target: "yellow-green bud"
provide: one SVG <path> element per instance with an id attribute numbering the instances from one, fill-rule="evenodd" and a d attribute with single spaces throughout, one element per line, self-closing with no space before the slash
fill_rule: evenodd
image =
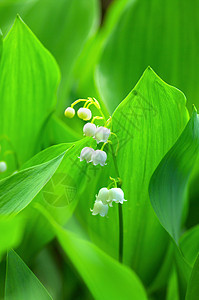
<path id="1" fill-rule="evenodd" d="M 92 115 L 91 110 L 87 108 L 81 107 L 77 112 L 77 114 L 79 118 L 84 120 L 86 121 L 91 119 Z"/>
<path id="2" fill-rule="evenodd" d="M 70 107 L 67 107 L 64 113 L 67 118 L 73 118 L 75 114 L 75 112 L 74 108 Z"/>

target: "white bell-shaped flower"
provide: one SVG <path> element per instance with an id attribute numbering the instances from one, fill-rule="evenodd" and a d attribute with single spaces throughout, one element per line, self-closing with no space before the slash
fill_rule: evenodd
<path id="1" fill-rule="evenodd" d="M 98 195 L 96 195 L 96 201 L 102 201 L 103 204 L 107 204 L 107 202 L 109 198 L 109 190 L 106 188 L 101 188 L 98 193 Z"/>
<path id="2" fill-rule="evenodd" d="M 0 173 L 2 173 L 6 171 L 7 169 L 7 165 L 5 161 L 1 161 L 0 164 Z"/>
<path id="3" fill-rule="evenodd" d="M 95 135 L 96 129 L 96 125 L 92 123 L 86 123 L 83 128 L 83 132 L 85 136 L 88 136 L 93 137 Z"/>
<path id="4" fill-rule="evenodd" d="M 91 160 L 95 166 L 99 164 L 102 166 L 106 165 L 106 162 L 105 164 L 107 157 L 107 155 L 105 151 L 101 150 L 97 150 L 93 152 L 91 158 Z"/>
<path id="5" fill-rule="evenodd" d="M 73 118 L 75 114 L 75 109 L 71 107 L 67 107 L 64 113 L 67 118 Z"/>
<path id="6" fill-rule="evenodd" d="M 91 110 L 87 108 L 81 107 L 77 112 L 77 114 L 79 118 L 84 120 L 86 121 L 91 119 L 92 115 Z"/>
<path id="7" fill-rule="evenodd" d="M 108 204 L 103 204 L 103 202 L 102 201 L 98 201 L 96 200 L 94 204 L 93 211 L 91 208 L 92 215 L 96 215 L 100 214 L 100 216 L 105 217 L 107 215 L 108 211 Z"/>
<path id="8" fill-rule="evenodd" d="M 97 128 L 95 134 L 94 138 L 96 139 L 97 143 L 104 142 L 104 143 L 107 142 L 108 139 L 110 134 L 110 129 L 109 129 L 105 127 L 101 126 Z"/>
<path id="9" fill-rule="evenodd" d="M 115 203 L 119 203 L 123 204 L 124 201 L 128 201 L 124 199 L 124 193 L 122 189 L 120 188 L 111 188 L 109 191 L 109 198 L 108 200 L 109 206 L 113 206 L 112 205 L 113 200 Z"/>
<path id="10" fill-rule="evenodd" d="M 81 152 L 80 155 L 80 161 L 86 160 L 87 162 L 88 163 L 92 161 L 91 156 L 92 158 L 92 154 L 96 151 L 92 148 L 88 147 L 84 147 Z"/>

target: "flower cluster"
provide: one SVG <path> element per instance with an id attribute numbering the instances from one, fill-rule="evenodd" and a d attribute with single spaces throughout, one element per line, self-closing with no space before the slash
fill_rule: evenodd
<path id="1" fill-rule="evenodd" d="M 107 215 L 109 206 L 110 207 L 113 207 L 112 202 L 123 204 L 124 201 L 128 201 L 124 199 L 124 193 L 121 188 L 113 188 L 109 189 L 105 188 L 101 188 L 99 191 L 98 195 L 96 195 L 96 198 L 93 209 L 91 209 L 92 215 L 98 215 L 98 214 L 103 217 Z"/>
<path id="2" fill-rule="evenodd" d="M 106 163 L 107 155 L 105 151 L 101 150 L 95 150 L 92 148 L 88 147 L 84 147 L 81 152 L 80 155 L 80 161 L 86 160 L 87 163 L 92 162 L 94 166 L 98 165 L 99 164 L 102 166 L 106 165 Z"/>
<path id="3" fill-rule="evenodd" d="M 71 106 L 66 108 L 65 112 L 65 116 L 69 118 L 73 118 L 75 114 L 74 105 L 81 102 L 85 102 L 84 107 L 79 108 L 77 112 L 77 116 L 82 120 L 87 121 L 92 118 L 92 113 L 88 106 L 93 105 L 97 108 L 101 115 L 102 116 L 94 116 L 91 122 L 86 123 L 83 128 L 83 132 L 84 136 L 92 137 L 96 140 L 97 144 L 103 143 L 101 149 L 94 150 L 93 148 L 89 147 L 85 147 L 82 149 L 79 157 L 80 161 L 86 161 L 87 163 L 91 163 L 95 166 L 99 165 L 103 166 L 106 165 L 107 155 L 105 151 L 103 150 L 106 143 L 111 142 L 107 139 L 109 139 L 110 134 L 115 134 L 111 132 L 107 125 L 111 119 L 111 118 L 106 121 L 104 114 L 102 112 L 99 102 L 94 98 L 90 98 L 86 99 L 79 99 L 72 103 Z M 101 188 L 96 198 L 93 209 L 91 211 L 93 215 L 99 215 L 103 217 L 107 215 L 109 207 L 113 207 L 112 202 L 123 204 L 124 201 L 127 201 L 124 198 L 124 194 L 121 188 L 117 186 L 117 182 L 115 179 L 111 178 L 114 182 L 114 187 L 109 189 L 110 188 Z M 93 121 L 103 119 L 105 122 L 105 126 L 96 126 Z"/>

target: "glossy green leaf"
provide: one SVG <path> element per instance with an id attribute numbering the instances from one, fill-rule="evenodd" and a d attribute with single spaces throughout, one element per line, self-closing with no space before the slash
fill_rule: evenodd
<path id="1" fill-rule="evenodd" d="M 180 235 L 181 230 L 182 216 L 187 194 L 187 188 L 190 174 L 197 159 L 199 151 L 199 119 L 196 111 L 194 111 L 191 118 L 183 132 L 175 144 L 163 159 L 154 173 L 151 179 L 150 186 L 150 200 L 155 212 L 163 226 L 177 243 Z"/>
<path id="2" fill-rule="evenodd" d="M 6 253 L 6 251 L 18 246 L 22 238 L 23 226 L 23 222 L 21 218 L 17 216 L 18 217 L 11 217 L 7 218 L 3 217 L 0 217 L 0 261 L 2 256 L 2 255 Z"/>
<path id="3" fill-rule="evenodd" d="M 35 198 L 33 203 L 23 212 L 25 216 L 29 221 L 26 227 L 23 242 L 19 250 L 22 255 L 27 260 L 29 259 L 48 242 L 55 236 L 48 223 L 40 215 L 34 207 L 35 202 L 43 205 L 50 214 L 52 214 L 57 223 L 62 225 L 66 223 L 73 213 L 79 200 L 79 195 L 85 187 L 85 180 L 87 180 L 86 173 L 86 169 L 90 166 L 85 162 L 80 162 L 79 158 L 78 158 L 83 147 L 87 146 L 88 143 L 94 147 L 96 146 L 96 142 L 91 138 L 85 138 L 73 144 L 73 147 L 70 149 L 71 144 L 62 144 L 53 146 L 44 150 L 36 155 L 26 163 L 25 163 L 23 167 L 28 168 L 32 166 L 46 162 L 46 160 L 52 159 L 64 151 L 68 150 L 59 167 L 45 186 Z M 84 204 L 87 200 L 85 197 Z M 24 255 L 24 249 L 26 250 Z"/>
<path id="4" fill-rule="evenodd" d="M 188 99 L 188 108 L 192 111 L 192 103 L 198 105 L 199 93 L 199 88 L 196 83 L 199 76 L 198 41 L 197 33 L 199 29 L 199 21 L 198 16 L 199 2 L 182 0 L 179 5 L 179 0 L 152 0 L 150 1 L 146 0 L 132 1 L 127 2 L 126 8 L 121 16 L 119 21 L 111 36 L 107 39 L 105 48 L 100 61 L 98 71 L 97 81 L 100 94 L 108 106 L 111 112 L 129 92 L 136 83 L 144 69 L 149 65 L 167 82 L 181 89 L 186 95 Z"/>
<path id="5" fill-rule="evenodd" d="M 192 269 L 190 264 L 188 263 L 180 250 L 177 246 L 173 240 L 174 246 L 174 251 L 175 249 L 174 261 L 176 266 L 176 270 L 178 279 L 178 290 L 180 299 L 183 300 L 185 299 L 185 297 L 187 286 L 191 273 Z"/>
<path id="6" fill-rule="evenodd" d="M 0 214 L 7 215 L 13 213 L 17 213 L 24 209 L 34 198 L 50 179 L 53 175 L 57 169 L 61 162 L 66 152 L 45 163 L 35 166 L 29 168 L 21 171 L 11 176 L 0 181 Z"/>
<path id="7" fill-rule="evenodd" d="M 150 284 L 158 272 L 163 259 L 166 253 L 168 240 L 168 236 L 159 223 L 151 206 L 148 194 L 148 185 L 151 177 L 155 169 L 163 157 L 175 142 L 185 126 L 188 119 L 187 111 L 185 106 L 186 100 L 184 95 L 178 90 L 168 85 L 164 82 L 154 73 L 152 69 L 148 68 L 136 86 L 123 102 L 119 105 L 112 117 L 112 131 L 118 136 L 119 142 L 119 149 L 116 158 L 120 176 L 123 183 L 122 188 L 127 201 L 123 205 L 124 233 L 124 262 L 132 267 L 138 274 L 146 284 Z M 95 196 L 100 188 L 109 185 L 110 181 L 109 176 L 118 177 L 112 159 L 112 155 L 107 146 L 108 156 L 107 165 L 102 170 L 90 168 L 90 178 L 87 184 L 88 189 L 86 189 L 79 203 L 79 212 L 82 216 L 83 221 L 87 220 L 88 224 L 88 228 L 95 243 L 115 258 L 118 258 L 118 238 L 119 234 L 118 215 L 118 206 L 109 209 L 109 218 L 106 219 L 91 215 L 90 210 L 93 206 L 95 200 Z M 115 151 L 117 145 L 117 139 L 112 138 L 113 146 Z"/>
<path id="8" fill-rule="evenodd" d="M 197 257 L 199 250 L 199 225 L 198 225 L 185 232 L 181 238 L 179 242 L 179 245 L 182 252 L 188 263 L 193 266 L 194 263 Z"/>
<path id="9" fill-rule="evenodd" d="M 117 262 L 92 243 L 79 237 L 75 234 L 60 227 L 45 210 L 41 205 L 38 209 L 39 209 L 49 221 L 55 232 L 59 242 L 63 249 L 74 265 L 89 288 L 95 299 L 102 299 L 106 300 L 113 299 L 123 300 L 126 299 L 143 300 L 147 299 L 146 293 L 141 282 L 134 272 L 127 267 Z"/>
<path id="10" fill-rule="evenodd" d="M 54 59 L 51 55 L 41 44 L 29 29 L 18 16 L 11 30 L 5 39 L 3 45 L 3 53 L 0 65 L 0 104 L 1 108 L 0 113 L 0 134 L 1 142 L 7 143 L 7 150 L 11 150 L 16 160 L 15 169 L 23 162 L 30 158 L 40 148 L 40 141 L 45 124 L 54 109 L 56 102 L 56 92 L 59 80 L 59 71 L 56 63 Z M 10 168 L 9 161 L 8 162 L 8 168 Z"/>
<path id="11" fill-rule="evenodd" d="M 175 269 L 174 269 L 171 274 L 168 282 L 166 297 L 166 300 L 179 300 L 178 286 L 177 275 Z"/>
<path id="12" fill-rule="evenodd" d="M 193 268 L 188 285 L 187 289 L 186 298 L 184 299 L 189 300 L 196 300 L 198 299 L 199 291 L 199 255 L 198 255 L 194 265 Z"/>
<path id="13" fill-rule="evenodd" d="M 48 300 L 52 299 L 48 292 L 37 278 L 28 267 L 14 251 L 10 251 L 7 256 L 6 284 L 5 287 L 5 300 L 28 300 L 26 299 L 33 300 L 37 299 L 40 300 Z"/>

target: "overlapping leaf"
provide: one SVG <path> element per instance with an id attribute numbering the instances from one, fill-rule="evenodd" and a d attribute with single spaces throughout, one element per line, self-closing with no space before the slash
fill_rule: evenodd
<path id="1" fill-rule="evenodd" d="M 7 256 L 7 272 L 5 290 L 5 300 L 28 300 L 26 299 L 35 300 L 35 299 L 42 300 L 53 300 L 47 291 L 37 278 L 21 259 L 14 251 L 10 251 Z"/>
<path id="2" fill-rule="evenodd" d="M 198 299 L 199 291 L 199 255 L 198 255 L 194 265 L 193 268 L 188 285 L 187 289 L 186 298 L 184 299 L 189 300 L 196 300 Z"/>
<path id="3" fill-rule="evenodd" d="M 61 246 L 72 262 L 75 267 L 78 271 L 89 288 L 95 299 L 116 299 L 120 300 L 127 299 L 143 300 L 147 299 L 146 293 L 141 282 L 134 272 L 125 266 L 120 264 L 105 253 L 92 243 L 79 237 L 73 233 L 63 229 L 55 223 L 51 216 L 47 213 L 43 207 L 39 206 L 39 209 L 44 215 L 50 223 L 54 230 Z"/>
<path id="4" fill-rule="evenodd" d="M 28 168 L 0 181 L 0 214 L 4 215 L 8 215 L 13 213 L 15 214 L 19 212 L 25 208 L 33 199 L 51 178 L 60 164 L 66 152 L 45 163 L 35 166 Z"/>
<path id="5" fill-rule="evenodd" d="M 5 39 L 3 45 L 3 53 L 0 65 L 0 134 L 1 142 L 6 144 L 2 150 L 5 151 L 9 150 L 13 153 L 13 157 L 16 159 L 15 166 L 10 166 L 11 161 L 8 160 L 8 168 L 17 168 L 23 162 L 30 158 L 39 148 L 43 128 L 54 108 L 56 103 L 56 94 L 59 78 L 59 71 L 56 62 L 49 52 L 45 49 L 21 19 L 17 17 L 11 30 Z"/>
<path id="6" fill-rule="evenodd" d="M 163 159 L 154 173 L 151 179 L 150 186 L 150 199 L 155 212 L 159 219 L 162 225 L 169 233 L 177 244 L 180 235 L 182 220 L 183 207 L 184 207 L 187 194 L 188 181 L 195 162 L 197 159 L 199 151 L 199 119 L 196 111 L 194 111 L 192 116 L 185 129 L 175 144 Z"/>
<path id="7" fill-rule="evenodd" d="M 24 163 L 24 168 L 28 168 L 42 163 L 44 164 L 51 159 L 61 154 L 64 150 L 68 150 L 56 172 L 45 186 L 40 192 L 35 199 L 34 202 L 42 203 L 48 211 L 55 219 L 60 224 L 65 224 L 66 222 L 71 216 L 79 200 L 79 195 L 84 188 L 85 190 L 86 170 L 88 166 L 86 162 L 80 162 L 78 157 L 83 147 L 87 146 L 89 142 L 93 147 L 96 143 L 92 138 L 85 138 L 73 144 L 72 149 L 70 144 L 62 144 L 53 146 L 39 153 L 25 164 Z M 25 216 L 29 219 L 26 229 L 24 239 L 20 247 L 19 252 L 21 250 L 26 259 L 30 259 L 37 251 L 53 238 L 54 235 L 49 225 L 31 205 L 24 212 Z"/>

